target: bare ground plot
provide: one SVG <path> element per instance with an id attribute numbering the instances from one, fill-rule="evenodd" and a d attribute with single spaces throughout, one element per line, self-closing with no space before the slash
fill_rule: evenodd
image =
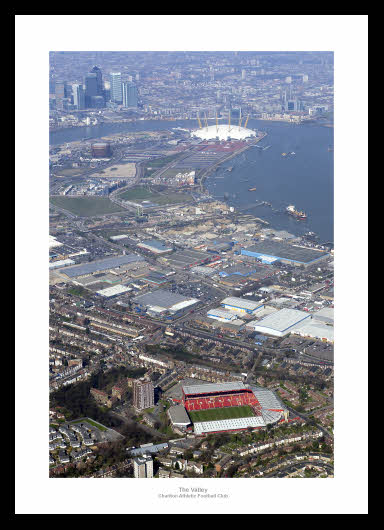
<path id="1" fill-rule="evenodd" d="M 92 174 L 92 178 L 96 177 L 111 178 L 131 178 L 135 176 L 136 172 L 136 163 L 126 163 L 122 164 L 113 165 L 98 172 Z"/>

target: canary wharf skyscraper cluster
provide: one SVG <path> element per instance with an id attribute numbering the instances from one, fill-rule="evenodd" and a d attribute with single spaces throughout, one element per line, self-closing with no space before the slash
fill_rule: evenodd
<path id="1" fill-rule="evenodd" d="M 138 95 L 137 86 L 130 80 L 122 80 L 121 72 L 110 72 L 108 81 L 104 83 L 101 69 L 95 66 L 84 76 L 83 84 L 77 83 L 69 85 L 63 80 L 57 81 L 55 85 L 55 94 L 56 108 L 60 110 L 80 110 L 96 108 L 104 108 L 108 106 L 120 105 L 125 108 L 138 108 Z"/>

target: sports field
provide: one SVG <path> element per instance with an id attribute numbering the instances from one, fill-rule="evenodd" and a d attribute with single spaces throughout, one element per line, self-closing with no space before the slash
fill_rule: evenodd
<path id="1" fill-rule="evenodd" d="M 253 409 L 248 405 L 242 405 L 244 406 L 232 407 L 227 407 L 212 409 L 197 411 L 188 411 L 192 423 L 200 422 L 215 421 L 228 419 L 232 419 L 255 416 Z"/>

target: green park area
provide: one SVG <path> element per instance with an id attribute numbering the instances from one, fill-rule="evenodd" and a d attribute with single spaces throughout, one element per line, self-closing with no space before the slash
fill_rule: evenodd
<path id="1" fill-rule="evenodd" d="M 115 204 L 105 197 L 76 197 L 56 196 L 50 198 L 50 203 L 57 207 L 62 208 L 78 216 L 92 216 L 120 212 L 124 209 L 122 207 Z"/>
<path id="2" fill-rule="evenodd" d="M 107 428 L 100 424 L 92 420 L 87 418 L 88 419 L 84 419 L 73 421 L 72 420 L 71 424 L 77 424 L 82 423 L 89 424 L 104 432 L 107 431 Z"/>

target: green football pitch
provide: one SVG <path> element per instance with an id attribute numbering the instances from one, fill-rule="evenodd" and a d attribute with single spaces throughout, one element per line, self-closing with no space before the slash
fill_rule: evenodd
<path id="1" fill-rule="evenodd" d="M 242 405 L 244 406 L 232 407 L 227 407 L 212 409 L 197 411 L 188 411 L 192 423 L 214 421 L 247 417 L 255 416 L 253 409 L 248 405 Z"/>

